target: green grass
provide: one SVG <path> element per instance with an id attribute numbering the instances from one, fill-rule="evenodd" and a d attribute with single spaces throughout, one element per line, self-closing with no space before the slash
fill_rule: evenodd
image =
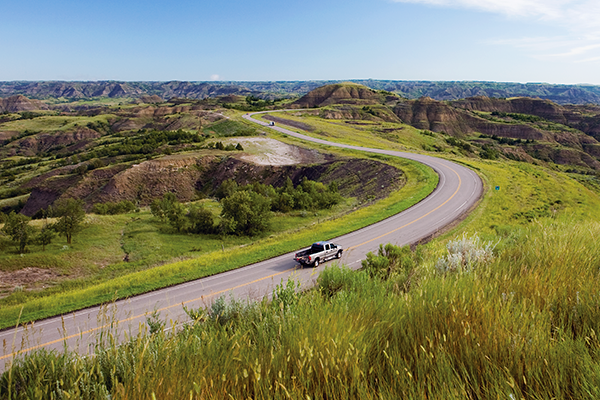
<path id="1" fill-rule="evenodd" d="M 232 303 L 219 316 L 200 311 L 204 318 L 187 325 L 175 335 L 172 331 L 144 332 L 119 346 L 111 331 L 104 332 L 92 358 L 70 353 L 33 353 L 18 361 L 0 380 L 0 397 L 7 398 L 45 398 L 58 389 L 65 395 L 91 399 L 174 398 L 210 399 L 223 398 L 259 398 L 292 399 L 320 398 L 507 399 L 596 399 L 600 394 L 600 342 L 597 335 L 600 325 L 597 288 L 600 260 L 600 225 L 596 222 L 573 225 L 544 220 L 515 233 L 512 241 L 490 261 L 478 264 L 473 271 L 440 276 L 432 267 L 437 256 L 426 248 L 410 291 L 399 290 L 389 281 L 371 280 L 366 273 L 329 268 L 327 284 L 340 283 L 338 292 L 315 290 L 301 296 L 288 290 L 294 286 L 281 285 L 276 291 L 274 303 Z"/>
<path id="2" fill-rule="evenodd" d="M 471 231 L 489 234 L 501 234 L 505 230 L 518 226 L 524 226 L 536 219 L 543 218 L 553 218 L 561 220 L 600 220 L 600 200 L 597 193 L 593 192 L 564 173 L 545 169 L 541 167 L 521 162 L 507 161 L 465 160 L 464 164 L 478 171 L 483 178 L 487 194 L 478 207 L 467 219 L 469 223 L 466 228 Z M 496 185 L 501 190 L 496 190 Z"/>
<path id="3" fill-rule="evenodd" d="M 448 147 L 438 133 L 432 133 L 432 136 L 422 134 L 421 131 L 409 125 L 397 123 L 386 122 L 358 121 L 362 125 L 349 124 L 344 120 L 326 120 L 314 115 L 310 112 L 297 111 L 299 112 L 289 112 L 269 113 L 282 118 L 305 123 L 313 127 L 314 131 L 308 132 L 289 126 L 284 126 L 290 130 L 299 132 L 306 135 L 335 142 L 373 148 L 388 149 L 404 151 L 408 150 L 421 151 L 426 148 L 430 148 L 435 145 L 444 148 Z M 261 114 L 253 118 L 262 119 L 266 122 L 265 116 Z"/>
<path id="4" fill-rule="evenodd" d="M 70 256 L 63 262 L 60 255 L 63 245 L 57 240 L 44 254 L 34 247 L 35 252 L 23 256 L 7 254 L 5 263 L 0 259 L 0 266 L 19 268 L 41 264 L 43 259 L 55 260 L 59 267 L 72 271 L 82 270 L 82 279 L 69 280 L 43 292 L 29 293 L 18 292 L 0 301 L 0 327 L 15 326 L 22 309 L 21 322 L 26 322 L 110 301 L 116 297 L 122 298 L 226 271 L 299 249 L 317 240 L 326 240 L 355 230 L 400 212 L 426 197 L 437 186 L 437 178 L 430 169 L 417 163 L 397 160 L 408 178 L 407 185 L 387 198 L 348 214 L 351 202 L 329 212 L 307 213 L 307 218 L 300 218 L 298 213 L 292 213 L 289 218 L 278 218 L 279 229 L 262 238 L 247 238 L 229 237 L 222 241 L 217 237 L 204 237 L 172 234 L 167 226 L 158 226 L 148 213 L 107 217 L 93 216 L 94 221 L 89 228 L 74 238 L 75 244 L 69 251 Z M 121 246 L 121 230 L 125 249 L 132 252 L 131 263 L 119 262 L 125 254 Z M 107 224 L 106 233 L 94 231 Z M 79 260 L 77 266 L 70 264 L 71 260 Z M 107 253 L 111 259 L 103 262 Z M 95 251 L 85 253 L 90 248 Z M 52 293 L 50 298 L 44 293 Z M 228 251 L 223 252 L 221 245 Z M 301 220 L 304 225 L 297 225 Z"/>
<path id="5" fill-rule="evenodd" d="M 31 132 L 41 132 L 64 131 L 76 129 L 78 127 L 85 127 L 89 122 L 94 123 L 98 122 L 107 123 L 108 118 L 114 118 L 114 115 L 108 114 L 103 114 L 95 117 L 75 116 L 43 116 L 31 119 L 12 121 L 0 124 L 0 129 L 10 131 L 24 132 L 27 130 Z"/>
<path id="6" fill-rule="evenodd" d="M 14 197 L 0 200 L 0 209 L 7 207 L 11 207 L 16 205 L 20 203 L 20 202 L 24 203 L 28 200 L 29 194 L 25 194 L 23 195 Z"/>
<path id="7" fill-rule="evenodd" d="M 252 125 L 250 125 L 246 122 L 241 121 L 237 120 L 226 119 L 215 123 L 203 129 L 204 134 L 219 137 L 244 136 L 252 136 L 256 134 L 256 128 Z"/>
<path id="8" fill-rule="evenodd" d="M 152 334 L 142 333 L 120 346 L 110 331 L 104 333 L 93 358 L 70 353 L 35 353 L 22 357 L 0 380 L 0 398 L 48 397 L 57 390 L 79 398 L 259 398 L 290 399 L 322 398 L 507 399 L 595 399 L 600 397 L 600 311 L 598 293 L 600 254 L 600 198 L 566 174 L 523 163 L 489 161 L 452 157 L 480 172 L 486 191 L 480 205 L 462 224 L 420 250 L 421 259 L 409 276 L 410 286 L 398 285 L 397 276 L 388 280 L 370 279 L 365 272 L 328 269 L 326 282 L 338 291 L 316 289 L 300 296 L 281 285 L 271 302 L 230 304 L 220 318 L 199 309 L 203 318 L 184 327 L 178 334 L 162 331 Z M 230 257 L 214 254 L 122 277 L 134 286 L 139 281 L 133 277 L 151 278 L 156 274 L 186 274 L 192 264 L 199 268 L 275 253 L 296 240 L 304 244 L 316 233 L 306 230 L 293 233 L 286 242 L 276 238 L 264 238 L 247 247 L 232 249 Z M 463 232 L 477 233 L 496 244 L 495 257 L 476 265 L 472 271 L 442 274 L 433 266 L 446 253 L 445 241 Z M 344 224 L 356 224 L 402 208 L 399 194 L 321 226 L 334 231 Z M 424 189 L 421 183 L 409 179 L 408 190 Z M 348 135 L 345 140 L 353 145 L 364 141 Z M 102 292 L 97 286 L 86 295 Z M 294 144 L 295 139 L 282 139 Z"/>

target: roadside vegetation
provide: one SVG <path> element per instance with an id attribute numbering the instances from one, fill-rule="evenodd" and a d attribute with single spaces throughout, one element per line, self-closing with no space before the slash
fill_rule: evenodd
<path id="1" fill-rule="evenodd" d="M 215 225 L 214 217 L 211 211 L 201 205 L 195 204 L 186 209 L 177 199 L 173 193 L 166 193 L 162 199 L 157 199 L 153 201 L 150 208 L 153 215 L 164 222 L 168 222 L 177 232 L 200 233 L 215 233 L 254 236 L 270 231 L 273 212 L 287 213 L 293 210 L 306 212 L 330 209 L 344 200 L 338 191 L 338 185 L 335 181 L 326 187 L 323 183 L 308 180 L 305 176 L 301 183 L 295 188 L 289 176 L 284 185 L 279 188 L 257 182 L 239 187 L 235 180 L 226 180 L 221 184 L 216 193 L 216 197 L 221 203 L 222 208 L 219 222 Z"/>
<path id="2" fill-rule="evenodd" d="M 68 353 L 37 352 L 20 360 L 0 379 L 0 397 L 17 399 L 68 396 L 93 399 L 116 398 L 348 398 L 529 398 L 596 399 L 600 394 L 597 383 L 600 318 L 597 294 L 600 259 L 600 249 L 596 239 L 600 232 L 598 222 L 565 222 L 565 218 L 546 218 L 513 231 L 506 237 L 481 239 L 469 234 L 449 242 L 445 251 L 438 246 L 411 249 L 386 246 L 363 262 L 364 270 L 356 272 L 336 265 L 328 266 L 319 277 L 317 288 L 305 294 L 297 294 L 295 281 L 284 282 L 275 289 L 272 302 L 249 303 L 219 299 L 207 310 L 187 310 L 192 320 L 176 332 L 156 328 L 167 327 L 164 321 L 148 319 L 148 330 L 120 346 L 110 331 L 104 332 L 92 358 Z M 453 268 L 444 268 L 450 258 L 464 259 Z"/>
<path id="3" fill-rule="evenodd" d="M 248 232 L 230 235 L 216 231 L 193 233 L 187 229 L 202 230 L 201 225 L 186 219 L 180 231 L 170 223 L 168 217 L 163 221 L 153 215 L 147 208 L 124 214 L 108 212 L 119 205 L 111 204 L 95 207 L 107 210 L 108 215 L 87 214 L 82 230 L 73 237 L 73 243 L 69 246 L 56 236 L 43 252 L 41 244 L 31 243 L 27 252 L 20 256 L 12 242 L 4 238 L 4 252 L 0 253 L 0 271 L 14 271 L 28 267 L 47 275 L 44 284 L 25 290 L 4 291 L 4 297 L 0 299 L 0 326 L 5 327 L 71 311 L 225 271 L 298 249 L 313 241 L 334 237 L 355 230 L 406 209 L 428 195 L 436 187 L 437 179 L 430 169 L 416 163 L 397 160 L 394 165 L 403 170 L 408 179 L 404 187 L 387 198 L 374 203 L 358 204 L 352 199 L 345 199 L 330 208 L 321 209 L 312 205 L 306 195 L 312 190 L 332 189 L 336 186 L 325 187 L 321 184 L 305 182 L 307 193 L 299 186 L 289 193 L 304 193 L 305 205 L 285 212 L 276 209 L 277 222 L 266 231 L 251 237 Z M 185 213 L 201 220 L 201 209 L 211 211 L 215 228 L 224 208 L 217 200 L 204 199 L 185 206 Z M 29 222 L 40 231 L 45 223 L 43 219 Z M 281 189 L 281 196 L 288 189 Z M 331 191 L 333 198 L 339 198 Z M 50 217 L 48 223 L 54 223 Z"/>
<path id="4" fill-rule="evenodd" d="M 209 309 L 187 310 L 190 320 L 184 327 L 173 327 L 151 315 L 145 331 L 121 345 L 109 328 L 100 335 L 93 356 L 39 351 L 20 357 L 0 379 L 0 398 L 197 398 L 360 398 L 595 399 L 599 397 L 600 361 L 598 281 L 600 277 L 600 198 L 593 184 L 584 185 L 561 169 L 493 157 L 482 147 L 475 152 L 462 140 L 449 141 L 447 135 L 406 127 L 400 130 L 374 129 L 367 120 L 364 126 L 282 113 L 280 117 L 300 121 L 315 128 L 308 134 L 350 144 L 395 149 L 426 149 L 475 169 L 483 179 L 486 192 L 479 205 L 462 223 L 425 245 L 400 248 L 388 244 L 366 257 L 359 272 L 333 263 L 319 275 L 317 288 L 301 294 L 294 278 L 277 286 L 271 299 L 256 303 L 233 301 L 225 296 L 214 300 Z M 131 262 L 103 269 L 102 276 L 115 278 L 84 283 L 50 299 L 18 292 L 10 295 L 0 310 L 0 320 L 14 326 L 21 310 L 25 319 L 42 317 L 46 309 L 64 313 L 73 302 L 83 306 L 129 295 L 237 267 L 359 228 L 405 209 L 430 193 L 436 183 L 424 168 L 409 162 L 403 168 L 409 178 L 404 188 L 385 199 L 344 216 L 343 202 L 333 206 L 331 214 L 295 210 L 278 224 L 282 230 L 271 236 L 255 236 L 251 246 L 241 246 L 247 235 L 206 235 L 200 245 L 202 255 L 149 269 L 137 263 L 136 252 L 145 252 L 144 242 L 160 241 L 162 248 L 152 254 L 157 262 L 167 251 L 167 242 L 191 247 L 190 235 L 177 230 L 158 202 L 152 211 L 92 217 L 97 220 L 110 219 L 123 224 L 122 250 L 126 250 Z M 201 222 L 209 209 L 214 219 L 224 211 L 223 202 L 204 201 L 189 205 L 186 213 Z M 221 200 L 239 193 L 256 193 L 270 189 L 224 190 Z M 296 139 L 274 133 L 281 140 L 296 144 Z M 299 220 L 314 224 L 298 230 Z M 196 229 L 190 218 L 183 229 Z M 117 272 L 120 267 L 133 268 L 127 273 Z"/>

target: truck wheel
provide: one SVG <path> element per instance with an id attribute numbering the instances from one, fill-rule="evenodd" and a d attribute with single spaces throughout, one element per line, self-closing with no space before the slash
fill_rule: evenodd
<path id="1" fill-rule="evenodd" d="M 337 255 L 336 253 L 336 258 L 339 259 L 342 257 L 342 251 L 338 251 Z"/>
<path id="2" fill-rule="evenodd" d="M 319 266 L 319 259 L 316 259 L 314 262 L 313 266 L 315 267 L 315 268 Z"/>

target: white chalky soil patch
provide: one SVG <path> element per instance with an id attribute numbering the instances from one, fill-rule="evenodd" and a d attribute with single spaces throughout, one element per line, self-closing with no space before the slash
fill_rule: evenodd
<path id="1" fill-rule="evenodd" d="M 239 157 L 243 160 L 260 165 L 290 165 L 323 162 L 325 157 L 315 150 L 310 150 L 287 144 L 274 139 L 266 138 L 248 137 L 250 138 L 239 138 L 231 139 L 228 143 L 236 144 L 240 143 L 244 149 L 245 155 Z"/>

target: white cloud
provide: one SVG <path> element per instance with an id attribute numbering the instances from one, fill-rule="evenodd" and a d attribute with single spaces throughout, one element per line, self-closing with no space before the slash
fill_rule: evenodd
<path id="1" fill-rule="evenodd" d="M 527 38 L 504 40 L 496 40 L 490 43 L 509 45 L 521 48 L 530 52 L 533 57 L 543 59 L 568 59 L 579 62 L 586 62 L 597 61 L 600 47 L 600 1 L 596 0 L 391 0 L 395 2 L 420 4 L 450 8 L 459 8 L 475 10 L 507 16 L 512 19 L 517 19 L 548 24 L 554 27 L 561 32 L 561 36 L 549 37 Z"/>
<path id="2" fill-rule="evenodd" d="M 600 22 L 597 17 L 600 13 L 600 5 L 597 0 L 391 0 L 397 2 L 423 4 L 453 8 L 465 8 L 506 15 L 512 17 L 531 17 L 543 20 L 572 22 L 577 21 L 581 22 L 585 21 L 587 25 L 600 26 Z"/>
<path id="3" fill-rule="evenodd" d="M 220 80 L 220 76 L 217 74 L 213 74 L 212 76 L 211 74 L 210 80 L 213 81 L 218 81 Z"/>

